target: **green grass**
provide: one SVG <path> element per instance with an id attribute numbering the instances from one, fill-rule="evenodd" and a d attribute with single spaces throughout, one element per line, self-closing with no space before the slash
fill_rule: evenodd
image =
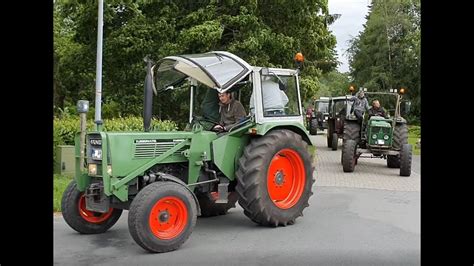
<path id="1" fill-rule="evenodd" d="M 54 174 L 53 184 L 54 188 L 53 205 L 53 211 L 56 212 L 60 212 L 61 210 L 61 201 L 63 193 L 66 188 L 73 179 L 73 177 L 69 176 L 60 175 Z"/>
<path id="2" fill-rule="evenodd" d="M 418 139 L 421 139 L 420 128 L 419 126 L 409 126 L 409 132 L 408 139 L 408 143 L 412 145 L 413 149 L 413 154 L 416 155 L 420 155 L 421 153 L 421 147 L 419 150 L 416 146 L 416 141 L 417 143 Z"/>

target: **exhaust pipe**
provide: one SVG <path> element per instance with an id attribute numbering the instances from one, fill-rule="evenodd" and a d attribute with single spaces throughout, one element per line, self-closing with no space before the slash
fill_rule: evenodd
<path id="1" fill-rule="evenodd" d="M 153 63 L 154 63 L 148 56 L 144 59 L 147 64 L 147 73 L 145 81 L 144 92 L 144 108 L 143 115 L 144 131 L 147 132 L 150 130 L 152 114 L 153 100 L 154 83 L 153 80 L 153 67 L 154 69 Z"/>
<path id="2" fill-rule="evenodd" d="M 103 122 L 101 117 L 102 85 L 102 57 L 103 35 L 103 0 L 99 0 L 98 7 L 98 20 L 97 43 L 97 47 L 96 70 L 96 82 L 95 105 L 95 116 L 96 130 L 101 131 Z"/>

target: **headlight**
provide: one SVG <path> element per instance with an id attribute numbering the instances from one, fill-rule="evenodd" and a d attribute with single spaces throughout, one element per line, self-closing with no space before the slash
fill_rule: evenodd
<path id="1" fill-rule="evenodd" d="M 377 144 L 384 145 L 385 144 L 384 140 L 379 139 L 378 141 L 377 139 Z"/>
<path id="2" fill-rule="evenodd" d="M 378 137 L 376 136 L 378 135 L 374 134 L 372 136 L 373 139 L 376 139 Z"/>
<path id="3" fill-rule="evenodd" d="M 388 137 L 390 136 L 386 135 L 384 137 L 385 140 L 388 140 L 390 138 Z"/>
<path id="4" fill-rule="evenodd" d="M 88 168 L 89 175 L 97 175 L 97 164 L 90 164 L 89 163 Z"/>
<path id="5" fill-rule="evenodd" d="M 107 171 L 108 175 L 110 175 L 111 177 L 112 173 L 112 169 L 111 165 L 108 165 L 107 167 Z"/>
<path id="6" fill-rule="evenodd" d="M 102 149 L 100 148 L 93 148 L 91 149 L 92 153 L 91 156 L 93 160 L 101 160 L 102 158 Z"/>

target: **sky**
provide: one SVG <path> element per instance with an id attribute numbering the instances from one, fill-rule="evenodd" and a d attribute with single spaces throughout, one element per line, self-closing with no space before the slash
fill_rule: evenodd
<path id="1" fill-rule="evenodd" d="M 359 34 L 359 32 L 363 30 L 363 25 L 366 21 L 365 17 L 368 13 L 368 5 L 370 4 L 370 0 L 328 0 L 329 10 L 329 14 L 341 14 L 341 17 L 328 27 L 336 37 L 337 41 L 336 50 L 338 55 L 338 59 L 342 64 L 338 66 L 339 72 L 348 72 L 349 68 L 347 56 L 345 51 L 348 49 L 348 41 Z"/>

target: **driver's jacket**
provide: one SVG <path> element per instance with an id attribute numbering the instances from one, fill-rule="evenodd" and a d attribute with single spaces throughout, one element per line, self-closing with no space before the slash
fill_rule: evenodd
<path id="1" fill-rule="evenodd" d="M 225 126 L 226 130 L 227 129 L 231 128 L 234 124 L 236 124 L 246 117 L 246 113 L 244 107 L 239 101 L 232 99 L 229 103 L 225 105 L 221 103 L 219 103 L 220 107 L 219 106 L 220 120 L 220 124 Z"/>

